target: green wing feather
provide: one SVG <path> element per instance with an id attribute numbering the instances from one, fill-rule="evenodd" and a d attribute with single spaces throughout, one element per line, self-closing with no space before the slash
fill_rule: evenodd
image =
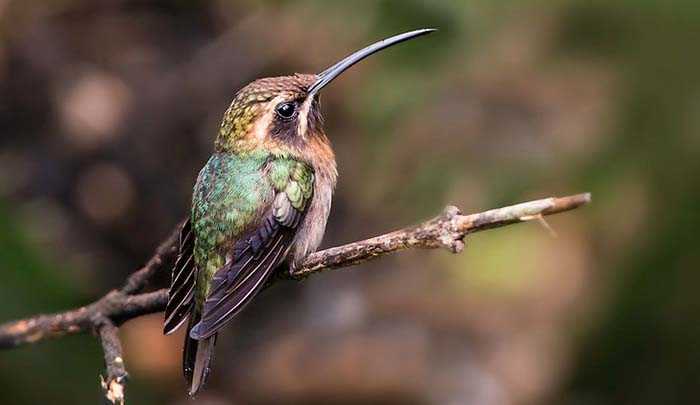
<path id="1" fill-rule="evenodd" d="M 311 168 L 307 164 L 291 159 L 261 154 L 242 157 L 233 155 L 215 155 L 201 174 L 195 194 L 192 222 L 195 235 L 195 261 L 200 271 L 197 278 L 196 310 L 202 318 L 190 331 L 191 338 L 202 339 L 212 336 L 229 320 L 242 310 L 262 288 L 272 272 L 285 258 L 312 197 L 314 176 Z"/>

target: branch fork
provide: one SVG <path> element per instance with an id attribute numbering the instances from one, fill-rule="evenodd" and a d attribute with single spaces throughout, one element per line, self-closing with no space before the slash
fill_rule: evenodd
<path id="1" fill-rule="evenodd" d="M 167 302 L 167 289 L 162 289 L 150 292 L 143 292 L 156 273 L 163 270 L 175 255 L 180 228 L 180 224 L 158 247 L 146 264 L 128 277 L 123 287 L 109 292 L 95 302 L 79 308 L 49 315 L 38 315 L 0 325 L 0 349 L 7 349 L 77 333 L 92 332 L 97 336 L 103 348 L 107 375 L 99 377 L 106 399 L 114 404 L 124 405 L 125 383 L 128 377 L 124 363 L 121 344 L 118 335 L 118 326 L 130 319 L 152 313 L 163 311 Z M 420 224 L 364 240 L 312 253 L 289 276 L 294 279 L 302 279 L 323 270 L 349 267 L 391 253 L 412 248 L 434 249 L 443 248 L 453 253 L 459 253 L 465 248 L 464 238 L 472 233 L 532 220 L 544 221 L 544 216 L 560 213 L 588 204 L 591 200 L 590 194 L 584 193 L 559 198 L 555 197 L 532 201 L 464 216 L 456 206 L 447 206 L 440 215 Z"/>

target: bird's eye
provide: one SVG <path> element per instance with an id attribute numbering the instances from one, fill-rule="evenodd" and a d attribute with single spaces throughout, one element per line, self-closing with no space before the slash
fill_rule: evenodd
<path id="1" fill-rule="evenodd" d="M 288 119 L 293 117 L 296 112 L 296 103 L 292 102 L 284 102 L 276 106 L 276 112 L 281 118 Z"/>

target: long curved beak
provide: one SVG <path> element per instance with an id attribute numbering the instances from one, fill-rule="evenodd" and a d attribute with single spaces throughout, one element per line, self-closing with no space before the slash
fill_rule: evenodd
<path id="1" fill-rule="evenodd" d="M 377 52 L 402 42 L 436 31 L 436 29 L 420 29 L 393 36 L 370 45 L 348 56 L 317 75 L 317 80 L 309 87 L 308 92 L 309 96 L 313 97 L 317 92 L 331 82 L 335 78 L 355 64 L 367 57 Z"/>

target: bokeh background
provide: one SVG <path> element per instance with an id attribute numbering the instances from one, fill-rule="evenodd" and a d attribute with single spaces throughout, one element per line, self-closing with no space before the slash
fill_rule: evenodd
<path id="1" fill-rule="evenodd" d="M 386 51 L 358 65 L 323 92 L 323 108 L 341 174 L 324 246 L 356 240 L 435 215 L 449 202 L 471 212 L 535 198 L 592 191 L 593 205 L 550 219 L 556 238 L 534 222 L 472 236 L 462 256 L 439 251 L 411 251 L 354 268 L 317 275 L 301 283 L 282 283 L 264 292 L 220 337 L 212 380 L 196 404 L 342 403 L 427 404 L 689 404 L 697 401 L 700 384 L 700 250 L 697 245 L 700 209 L 700 8 L 694 1 L 439 1 L 399 0 L 370 2 L 284 1 L 240 1 L 0 0 L 0 321 L 83 305 L 122 283 L 187 212 L 193 181 L 207 158 L 222 115 L 237 88 L 258 77 L 318 71 L 352 51 L 388 35 L 421 27 L 440 27 L 440 32 Z M 97 403 L 100 397 L 101 350 L 93 336 L 76 336 L 0 353 L 0 402 L 7 405 Z M 127 395 L 133 404 L 189 404 L 179 366 L 182 335 L 161 337 L 161 314 L 129 321 L 121 330 L 130 380 Z"/>

